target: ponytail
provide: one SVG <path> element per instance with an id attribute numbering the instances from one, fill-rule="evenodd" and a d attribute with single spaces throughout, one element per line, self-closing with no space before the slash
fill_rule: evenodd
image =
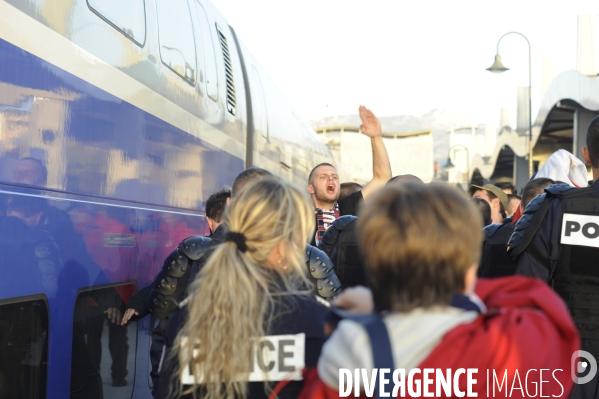
<path id="1" fill-rule="evenodd" d="M 178 390 L 182 394 L 194 393 L 205 399 L 246 398 L 248 387 L 247 377 L 250 372 L 252 353 L 259 338 L 268 334 L 270 320 L 274 317 L 275 297 L 284 294 L 303 294 L 309 292 L 310 284 L 305 266 L 304 253 L 305 245 L 314 227 L 313 214 L 307 195 L 298 188 L 284 184 L 272 179 L 264 179 L 245 187 L 225 212 L 224 218 L 225 228 L 229 231 L 226 241 L 215 250 L 189 289 L 191 300 L 187 306 L 188 317 L 176 338 L 170 360 L 179 364 L 172 378 L 180 379 L 190 367 L 194 377 L 194 384 L 184 391 Z M 274 266 L 268 258 L 276 247 L 284 254 Z M 170 388 L 179 384 L 172 380 Z"/>

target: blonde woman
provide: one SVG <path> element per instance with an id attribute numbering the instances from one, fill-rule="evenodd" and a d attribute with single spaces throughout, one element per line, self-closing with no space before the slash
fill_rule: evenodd
<path id="1" fill-rule="evenodd" d="M 226 241 L 217 248 L 190 288 L 190 300 L 184 309 L 171 320 L 167 337 L 167 356 L 162 367 L 158 392 L 159 397 L 192 397 L 216 399 L 233 398 L 266 398 L 278 381 L 293 380 L 278 393 L 279 398 L 295 398 L 302 386 L 302 368 L 315 366 L 324 340 L 323 323 L 325 307 L 315 301 L 310 294 L 310 285 L 305 264 L 305 246 L 314 228 L 313 210 L 308 198 L 302 190 L 267 177 L 249 184 L 235 198 L 225 212 Z"/>

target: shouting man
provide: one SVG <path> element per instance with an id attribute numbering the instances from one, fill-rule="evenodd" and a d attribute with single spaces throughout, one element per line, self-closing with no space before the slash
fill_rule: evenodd
<path id="1" fill-rule="evenodd" d="M 362 200 L 366 200 L 374 192 L 385 185 L 392 176 L 389 158 L 382 138 L 380 122 L 372 112 L 364 106 L 360 106 L 359 112 L 362 123 L 360 127 L 362 133 L 371 138 L 373 158 L 373 178 L 362 190 L 355 192 L 340 200 L 340 183 L 338 174 L 334 166 L 328 163 L 322 163 L 316 166 L 310 173 L 307 189 L 311 196 L 316 209 L 317 230 L 312 244 L 318 243 L 322 238 L 326 230 L 337 217 L 347 215 L 356 215 L 358 207 Z"/>

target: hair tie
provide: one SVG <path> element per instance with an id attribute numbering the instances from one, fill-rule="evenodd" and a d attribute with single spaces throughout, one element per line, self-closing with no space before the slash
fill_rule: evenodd
<path id="1" fill-rule="evenodd" d="M 227 232 L 225 236 L 225 241 L 227 241 L 234 242 L 237 246 L 237 247 L 242 253 L 246 252 L 248 248 L 246 244 L 246 240 L 245 236 L 241 233 L 233 232 Z"/>

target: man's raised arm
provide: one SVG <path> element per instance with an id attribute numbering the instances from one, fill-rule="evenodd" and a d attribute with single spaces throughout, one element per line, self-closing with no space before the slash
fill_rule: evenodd
<path id="1" fill-rule="evenodd" d="M 372 112 L 364 106 L 360 106 L 359 111 L 360 117 L 362 121 L 361 132 L 371 138 L 371 142 L 373 155 L 373 178 L 362 190 L 362 195 L 364 199 L 383 186 L 391 179 L 392 175 L 388 153 L 383 142 L 380 122 Z"/>

